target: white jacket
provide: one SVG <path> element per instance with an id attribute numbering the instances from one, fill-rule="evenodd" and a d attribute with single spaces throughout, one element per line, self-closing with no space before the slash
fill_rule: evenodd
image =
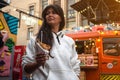
<path id="1" fill-rule="evenodd" d="M 78 80 L 80 79 L 76 76 L 79 76 L 80 72 L 80 61 L 76 58 L 78 58 L 78 56 L 75 49 L 75 44 L 73 39 L 65 35 L 61 32 L 56 33 L 58 34 L 53 33 L 54 43 L 52 48 L 50 52 L 50 53 L 54 58 L 49 57 L 49 60 L 46 61 L 44 68 L 43 67 L 39 67 L 39 69 L 38 69 L 32 73 L 33 76 L 33 80 Z M 35 43 L 35 37 L 32 37 L 26 48 L 26 55 L 23 56 L 22 64 L 23 68 L 23 72 L 24 70 L 24 66 L 28 63 L 30 62 L 34 62 L 35 60 L 35 55 L 36 55 L 34 47 Z M 58 39 L 56 38 L 58 35 Z"/>

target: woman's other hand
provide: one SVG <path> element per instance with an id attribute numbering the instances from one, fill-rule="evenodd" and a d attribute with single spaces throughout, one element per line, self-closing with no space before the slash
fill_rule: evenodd
<path id="1" fill-rule="evenodd" d="M 47 59 L 48 61 L 49 56 L 47 54 L 43 53 L 39 53 L 35 56 L 37 57 L 35 58 L 38 66 L 41 66 L 42 65 L 43 67 L 46 61 Z"/>

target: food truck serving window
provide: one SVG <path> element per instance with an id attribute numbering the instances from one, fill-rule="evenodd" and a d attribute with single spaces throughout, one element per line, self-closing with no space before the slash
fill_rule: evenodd
<path id="1" fill-rule="evenodd" d="M 82 40 L 79 40 L 75 41 L 76 45 L 76 49 L 78 54 L 92 54 L 96 53 L 96 51 L 95 40 L 84 40 L 80 41 Z"/>
<path id="2" fill-rule="evenodd" d="M 120 54 L 120 38 L 103 38 L 103 50 L 105 55 L 115 56 L 119 56 Z"/>

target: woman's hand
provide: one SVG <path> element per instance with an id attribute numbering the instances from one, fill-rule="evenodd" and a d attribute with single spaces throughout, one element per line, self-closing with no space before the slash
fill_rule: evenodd
<path id="1" fill-rule="evenodd" d="M 31 74 L 32 73 L 41 66 L 44 68 L 44 63 L 45 65 L 46 60 L 48 60 L 49 56 L 47 54 L 43 53 L 38 53 L 35 57 L 36 62 L 33 63 L 29 63 L 25 65 L 24 69 L 27 73 Z"/>
<path id="2" fill-rule="evenodd" d="M 46 61 L 48 58 L 48 56 L 44 53 L 38 53 L 35 57 L 36 62 L 32 63 L 29 63 L 25 65 L 24 69 L 27 73 L 31 74 L 32 73 L 41 66 L 44 67 L 44 65 Z"/>
<path id="3" fill-rule="evenodd" d="M 47 59 L 48 61 L 49 56 L 47 54 L 43 53 L 39 53 L 35 56 L 37 57 L 35 58 L 38 66 L 41 66 L 42 65 L 43 67 L 46 61 Z"/>

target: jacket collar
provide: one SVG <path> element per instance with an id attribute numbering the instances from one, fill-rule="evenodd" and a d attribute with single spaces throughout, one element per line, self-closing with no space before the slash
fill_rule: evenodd
<path id="1" fill-rule="evenodd" d="M 53 34 L 54 34 L 58 37 L 61 37 L 61 39 L 64 35 L 63 31 L 60 31 L 56 33 L 54 31 Z"/>

